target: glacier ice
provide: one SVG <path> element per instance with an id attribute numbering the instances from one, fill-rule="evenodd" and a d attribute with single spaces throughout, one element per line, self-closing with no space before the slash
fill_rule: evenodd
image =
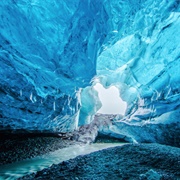
<path id="1" fill-rule="evenodd" d="M 94 117 L 94 116 L 98 110 L 99 110 L 102 105 L 98 97 L 98 92 L 93 88 L 95 87 L 88 86 L 82 90 L 81 95 L 80 102 L 81 106 L 79 114 L 79 121 L 78 125 L 80 126 L 91 123 L 93 121 Z"/>
<path id="2" fill-rule="evenodd" d="M 114 0 L 110 1 L 102 0 L 76 0 L 72 1 L 44 0 L 45 1 L 35 0 L 28 1 L 22 0 L 1 0 L 0 5 L 0 129 L 25 129 L 29 130 L 70 131 L 81 125 L 91 122 L 94 115 L 101 106 L 97 93 L 93 87 L 95 77 L 106 88 L 113 85 L 119 88 L 121 98 L 128 104 L 123 122 L 140 126 L 144 123 L 169 123 L 178 122 L 179 118 L 180 96 L 180 6 L 179 0 L 126 0 Z M 116 133 L 121 133 L 117 129 Z M 118 128 L 118 122 L 115 128 Z"/>
<path id="3" fill-rule="evenodd" d="M 96 7 L 92 1 L 90 5 L 85 1 L 60 1 L 56 0 L 52 1 L 24 1 L 2 0 L 0 4 L 0 25 L 1 29 L 0 36 L 0 43 L 1 48 L 0 52 L 1 62 L 1 75 L 0 79 L 1 83 L 1 127 L 36 129 L 59 131 L 66 131 L 75 128 L 78 123 L 79 105 L 78 98 L 79 90 L 89 85 L 91 80 L 96 73 L 96 56 L 98 48 L 94 48 L 95 45 L 100 46 L 96 42 L 104 29 L 96 31 L 97 24 L 103 19 L 102 14 L 97 15 L 99 11 L 103 11 L 100 2 Z M 95 17 L 98 19 L 93 23 Z"/>
<path id="4" fill-rule="evenodd" d="M 137 7 L 131 7 L 129 11 L 133 12 L 133 15 L 128 12 L 129 18 L 124 18 L 124 24 L 127 27 L 122 26 L 117 30 L 116 34 L 117 41 L 110 46 L 106 46 L 97 59 L 97 74 L 100 77 L 103 84 L 108 87 L 112 84 L 117 84 L 119 87 L 121 92 L 121 96 L 129 105 L 125 115 L 129 116 L 132 119 L 152 119 L 179 107 L 180 75 L 179 71 L 180 69 L 180 44 L 179 46 L 180 38 L 179 34 L 180 32 L 180 22 L 179 3 L 176 1 L 146 1 Z M 131 25 L 127 25 L 131 22 Z"/>

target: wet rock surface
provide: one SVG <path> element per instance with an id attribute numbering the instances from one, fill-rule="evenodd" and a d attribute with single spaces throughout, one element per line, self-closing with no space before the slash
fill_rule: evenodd
<path id="1" fill-rule="evenodd" d="M 62 148 L 68 147 L 75 144 L 90 143 L 94 142 L 98 134 L 98 127 L 100 126 L 100 122 L 101 121 L 97 120 L 92 122 L 91 124 L 82 126 L 72 132 L 63 133 L 61 132 L 54 133 L 46 131 L 39 131 L 29 130 L 29 131 L 22 129 L 15 130 L 11 129 L 7 130 L 1 130 L 0 133 L 0 165 L 8 164 L 26 159 L 34 158 L 34 157 L 49 153 Z M 104 142 L 104 139 L 98 138 L 98 141 Z M 109 142 L 114 142 L 110 139 L 114 139 L 109 137 L 108 143 Z M 105 120 L 109 122 L 108 118 Z"/>
<path id="2" fill-rule="evenodd" d="M 5 131 L 7 132 L 1 132 L 0 135 L 0 165 L 8 164 L 26 159 L 28 159 L 41 155 L 54 151 L 61 148 L 67 147 L 74 144 L 75 144 L 79 143 L 68 139 L 68 137 L 57 134 L 47 133 L 39 133 L 35 132 L 33 133 L 21 132 L 23 131 L 19 132 Z"/>
<path id="3" fill-rule="evenodd" d="M 68 180 L 70 179 L 75 180 L 79 179 L 86 180 L 93 179 L 100 180 L 104 179 L 137 180 L 135 179 L 145 180 L 149 179 L 154 180 L 159 180 L 157 179 L 166 180 L 178 180 L 180 177 L 180 149 L 175 147 L 168 146 L 156 144 L 140 144 L 132 145 L 134 144 L 130 144 L 119 147 L 110 148 L 96 152 L 83 156 L 79 156 L 74 159 L 72 159 L 63 162 L 57 165 L 53 165 L 48 168 L 33 174 L 28 175 L 19 179 L 61 179 Z"/>

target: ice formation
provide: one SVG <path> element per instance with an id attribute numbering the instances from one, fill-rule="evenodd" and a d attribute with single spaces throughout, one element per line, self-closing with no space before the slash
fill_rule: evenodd
<path id="1" fill-rule="evenodd" d="M 124 117 L 124 121 L 131 124 L 136 123 L 141 124 L 145 122 L 154 123 L 170 123 L 179 121 L 180 109 L 180 13 L 180 4 L 178 0 L 126 0 L 113 0 L 109 1 L 103 0 L 66 0 L 61 1 L 57 0 L 33 0 L 29 1 L 21 0 L 16 1 L 12 0 L 1 0 L 0 5 L 0 129 L 17 129 L 61 131 L 71 131 L 79 125 L 91 122 L 93 116 L 101 106 L 97 93 L 92 87 L 92 83 L 95 78 L 105 87 L 113 85 L 119 88 L 122 99 L 127 102 L 126 116 Z"/>

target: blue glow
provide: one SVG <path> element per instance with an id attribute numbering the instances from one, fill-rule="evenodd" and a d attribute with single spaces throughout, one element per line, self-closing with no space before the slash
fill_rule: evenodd
<path id="1" fill-rule="evenodd" d="M 128 122 L 139 121 L 158 121 L 161 116 L 164 121 L 174 121 L 178 115 L 180 102 L 180 75 L 179 71 L 180 67 L 180 12 L 179 1 L 175 0 L 168 1 L 166 0 L 130 0 L 124 1 L 114 0 L 110 1 L 102 0 L 61 0 L 33 0 L 29 1 L 23 0 L 1 0 L 0 5 L 0 121 L 0 128 L 25 129 L 59 131 L 70 131 L 74 129 L 79 125 L 91 122 L 94 115 L 99 109 L 101 105 L 96 92 L 94 92 L 93 87 L 94 78 L 98 78 L 99 81 L 106 89 L 112 85 L 116 86 L 120 91 L 122 100 L 127 103 L 127 109 L 125 114 L 125 118 Z M 168 119 L 164 114 L 169 112 Z"/>

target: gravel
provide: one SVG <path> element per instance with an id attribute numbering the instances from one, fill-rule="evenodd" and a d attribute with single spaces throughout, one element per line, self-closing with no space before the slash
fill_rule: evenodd
<path id="1" fill-rule="evenodd" d="M 34 158 L 34 157 L 49 153 L 61 148 L 67 147 L 71 145 L 79 143 L 74 141 L 60 137 L 56 134 L 36 133 L 24 133 L 12 134 L 1 133 L 0 136 L 0 165 L 8 164 L 26 159 Z"/>
<path id="2" fill-rule="evenodd" d="M 110 148 L 99 151 L 86 155 L 77 157 L 61 163 L 57 165 L 53 165 L 48 168 L 38 172 L 35 174 L 31 174 L 19 179 L 28 180 L 33 180 L 35 179 L 42 180 L 46 179 L 51 180 L 51 179 L 56 180 L 92 180 L 107 180 L 111 179 L 116 180 L 159 180 L 180 180 L 180 149 L 176 147 L 169 146 L 157 144 L 130 144 L 126 145 L 112 148 Z"/>

